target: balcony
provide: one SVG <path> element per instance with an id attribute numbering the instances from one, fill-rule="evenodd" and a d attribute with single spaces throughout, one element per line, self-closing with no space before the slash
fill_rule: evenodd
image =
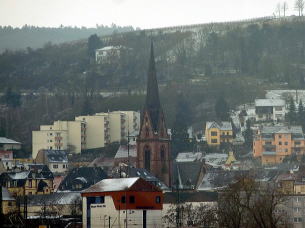
<path id="1" fill-rule="evenodd" d="M 262 154 L 262 155 L 267 156 L 275 156 L 276 155 L 276 151 L 264 151 Z"/>
<path id="2" fill-rule="evenodd" d="M 263 144 L 263 149 L 267 151 L 272 151 L 272 152 L 276 150 L 276 145 L 265 144 L 264 146 Z"/>

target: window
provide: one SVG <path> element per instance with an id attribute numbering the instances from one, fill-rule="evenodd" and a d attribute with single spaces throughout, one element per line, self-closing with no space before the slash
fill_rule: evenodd
<path id="1" fill-rule="evenodd" d="M 225 135 L 225 132 L 222 132 L 222 135 Z"/>
<path id="2" fill-rule="evenodd" d="M 135 196 L 130 196 L 129 199 L 129 203 L 134 204 L 135 202 Z"/>
<path id="3" fill-rule="evenodd" d="M 282 135 L 279 135 L 279 138 L 282 138 Z"/>
<path id="4" fill-rule="evenodd" d="M 211 136 L 217 136 L 217 132 L 216 131 L 212 131 L 211 134 Z"/>
<path id="5" fill-rule="evenodd" d="M 32 188 L 32 180 L 29 180 L 29 187 Z"/>
<path id="6" fill-rule="evenodd" d="M 66 168 L 65 164 L 63 164 L 63 168 Z"/>
<path id="7" fill-rule="evenodd" d="M 121 199 L 121 203 L 126 203 L 126 199 L 125 196 L 122 196 Z"/>
<path id="8" fill-rule="evenodd" d="M 50 137 L 51 136 L 54 134 L 50 133 Z"/>
<path id="9" fill-rule="evenodd" d="M 298 223 L 302 222 L 302 218 L 300 217 L 294 217 L 294 223 Z"/>
<path id="10" fill-rule="evenodd" d="M 58 165 L 57 164 L 53 164 L 53 168 L 56 169 L 58 168 Z"/>
<path id="11" fill-rule="evenodd" d="M 9 207 L 12 206 L 12 202 L 8 202 L 8 205 Z"/>
<path id="12" fill-rule="evenodd" d="M 282 111 L 282 107 L 275 107 L 275 111 Z"/>
<path id="13" fill-rule="evenodd" d="M 300 145 L 302 143 L 300 141 L 296 141 L 295 144 L 296 145 Z"/>
<path id="14" fill-rule="evenodd" d="M 288 142 L 285 142 L 285 145 L 288 145 Z"/>
<path id="15" fill-rule="evenodd" d="M 288 151 L 288 149 L 285 149 L 286 154 Z"/>
<path id="16" fill-rule="evenodd" d="M 217 139 L 212 139 L 211 142 L 213 143 L 217 143 L 218 142 Z"/>
<path id="17" fill-rule="evenodd" d="M 265 142 L 265 145 L 272 145 L 272 142 L 268 141 L 269 142 Z"/>
<path id="18" fill-rule="evenodd" d="M 282 145 L 282 142 L 279 142 L 279 145 Z"/>
<path id="19" fill-rule="evenodd" d="M 301 210 L 301 208 L 297 207 L 295 207 L 293 208 L 294 212 L 300 212 Z"/>
<path id="20" fill-rule="evenodd" d="M 149 135 L 149 129 L 147 128 L 146 127 L 145 132 L 146 137 L 150 136 Z"/>
<path id="21" fill-rule="evenodd" d="M 155 200 L 156 202 L 156 203 L 160 204 L 161 202 L 161 197 L 160 196 L 156 196 Z"/>

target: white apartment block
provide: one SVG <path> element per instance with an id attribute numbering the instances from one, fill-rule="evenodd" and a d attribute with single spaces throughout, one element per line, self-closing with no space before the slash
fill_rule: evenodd
<path id="1" fill-rule="evenodd" d="M 81 153 L 82 150 L 87 149 L 101 148 L 110 143 L 115 142 L 119 142 L 123 139 L 127 139 L 128 132 L 132 134 L 139 131 L 140 119 L 140 113 L 132 111 L 113 111 L 115 112 L 99 113 L 92 116 L 81 116 L 75 117 L 75 121 L 57 121 L 52 124 L 54 125 L 41 125 L 39 131 L 32 131 L 32 156 L 35 158 L 39 150 L 43 149 L 54 150 L 66 150 L 71 153 Z"/>
<path id="2" fill-rule="evenodd" d="M 86 149 L 86 138 L 85 134 L 86 128 L 86 123 L 82 121 L 55 121 L 53 125 L 40 125 L 40 131 L 32 131 L 32 157 L 35 158 L 39 150 L 43 149 L 56 150 L 67 150 L 72 153 L 80 153 L 82 149 Z"/>
<path id="3" fill-rule="evenodd" d="M 255 105 L 256 121 L 275 121 L 284 120 L 286 112 L 286 104 L 285 100 L 281 99 L 256 99 L 255 101 Z"/>

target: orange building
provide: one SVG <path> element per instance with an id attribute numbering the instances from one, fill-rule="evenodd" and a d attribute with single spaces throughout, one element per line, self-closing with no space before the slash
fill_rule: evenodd
<path id="1" fill-rule="evenodd" d="M 253 157 L 261 159 L 262 164 L 270 164 L 281 163 L 285 157 L 294 154 L 298 155 L 297 156 L 305 154 L 305 141 L 303 133 L 301 126 L 267 126 L 259 130 L 253 141 Z"/>

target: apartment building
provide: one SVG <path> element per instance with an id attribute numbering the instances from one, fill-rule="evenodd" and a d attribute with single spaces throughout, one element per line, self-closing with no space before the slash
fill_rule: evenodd
<path id="1" fill-rule="evenodd" d="M 45 149 L 46 150 L 65 150 L 71 153 L 79 153 L 83 150 L 88 149 L 101 148 L 112 142 L 119 142 L 123 139 L 127 139 L 128 130 L 131 133 L 139 131 L 140 119 L 140 113 L 132 111 L 113 111 L 115 112 L 100 113 L 90 116 L 81 116 L 75 117 L 75 121 L 56 121 L 51 125 L 41 125 L 39 131 L 32 131 L 32 157 L 35 158 L 39 150 Z"/>
<path id="2" fill-rule="evenodd" d="M 255 101 L 255 105 L 256 121 L 275 121 L 284 120 L 286 112 L 286 104 L 285 100 L 281 99 L 256 99 Z"/>
<path id="3" fill-rule="evenodd" d="M 66 150 L 73 153 L 80 153 L 82 149 L 86 149 L 86 123 L 83 121 L 55 121 L 53 125 L 41 125 L 39 131 L 32 131 L 32 157 L 35 158 L 39 150 L 43 149 L 56 150 Z"/>
<path id="4" fill-rule="evenodd" d="M 214 122 L 206 122 L 205 136 L 207 140 L 208 145 L 214 146 L 218 146 L 222 143 L 232 143 L 233 137 L 233 131 L 232 124 L 229 122 L 224 121 L 222 122 L 218 122 L 212 121 Z"/>
<path id="5" fill-rule="evenodd" d="M 301 126 L 265 126 L 259 130 L 254 139 L 253 144 L 253 157 L 261 159 L 262 164 L 270 164 L 281 163 L 285 157 L 292 154 L 301 155 L 305 153 L 305 141 L 303 133 Z"/>

